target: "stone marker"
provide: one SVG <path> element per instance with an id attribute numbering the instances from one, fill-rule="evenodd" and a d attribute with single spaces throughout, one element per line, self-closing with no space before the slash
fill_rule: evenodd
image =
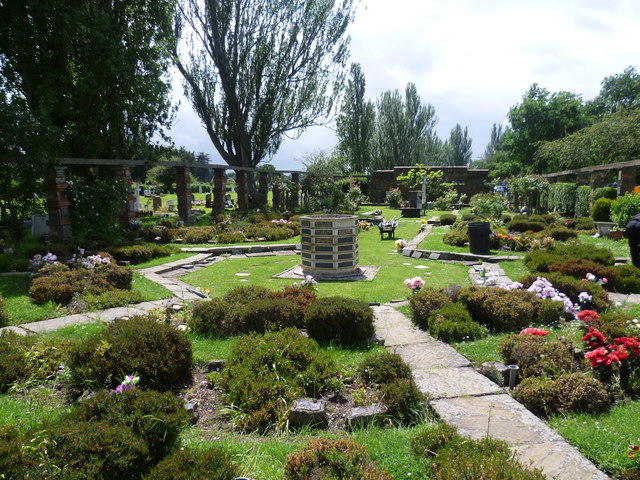
<path id="1" fill-rule="evenodd" d="M 413 251 L 411 255 L 412 258 L 418 259 L 422 257 L 422 252 L 417 251 Z"/>
<path id="2" fill-rule="evenodd" d="M 438 253 L 433 252 L 429 254 L 428 258 L 432 260 L 438 260 L 440 258 L 440 254 Z"/>
<path id="3" fill-rule="evenodd" d="M 294 401 L 289 413 L 289 422 L 293 425 L 314 425 L 321 424 L 326 425 L 328 421 L 326 411 L 326 406 L 325 402 L 321 400 L 319 401 L 304 399 L 299 399 Z"/>
<path id="4" fill-rule="evenodd" d="M 224 367 L 226 363 L 226 359 L 214 359 L 209 361 L 207 365 L 208 372 L 217 372 L 221 371 Z"/>
<path id="5" fill-rule="evenodd" d="M 362 426 L 366 426 L 380 416 L 385 414 L 387 410 L 385 406 L 379 403 L 365 407 L 356 407 L 351 409 L 347 416 L 347 425 L 351 427 Z"/>

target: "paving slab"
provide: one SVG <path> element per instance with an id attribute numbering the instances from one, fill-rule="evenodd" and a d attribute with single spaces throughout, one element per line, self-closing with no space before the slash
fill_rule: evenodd
<path id="1" fill-rule="evenodd" d="M 399 354 L 403 360 L 413 368 L 418 370 L 442 367 L 465 367 L 470 366 L 469 360 L 455 351 L 451 346 L 438 341 L 427 343 L 419 343 L 411 345 L 391 347 L 390 352 Z"/>
<path id="2" fill-rule="evenodd" d="M 540 468 L 547 477 L 557 480 L 611 480 L 608 476 L 596 468 L 591 462 L 581 455 L 579 451 L 565 442 L 546 442 L 542 443 L 511 447 L 517 459 L 526 465 L 533 465 L 538 468 Z"/>
<path id="3" fill-rule="evenodd" d="M 456 427 L 461 435 L 475 439 L 479 439 L 490 436 L 496 439 L 505 441 L 509 446 L 513 446 L 551 442 L 564 442 L 563 438 L 523 406 L 507 394 L 438 399 L 429 402 L 439 416 L 446 422 Z"/>
<path id="4" fill-rule="evenodd" d="M 276 256 L 276 253 L 274 252 L 264 252 L 260 251 L 262 252 L 248 253 L 244 255 L 247 257 L 259 257 Z"/>
<path id="5" fill-rule="evenodd" d="M 20 336 L 27 336 L 28 332 L 22 328 L 17 326 L 8 326 L 6 327 L 0 328 L 0 335 L 1 335 L 5 332 L 11 332 Z"/>
<path id="6" fill-rule="evenodd" d="M 500 394 L 504 393 L 502 388 L 470 367 L 462 367 L 459 368 L 414 369 L 413 376 L 417 386 L 424 393 L 435 399 L 442 398 L 451 398 L 463 396 L 472 396 L 492 394 Z"/>
<path id="7" fill-rule="evenodd" d="M 23 324 L 20 327 L 29 332 L 36 333 L 40 333 L 52 331 L 68 326 L 84 323 L 89 323 L 94 320 L 85 314 L 74 314 L 52 319 Z"/>

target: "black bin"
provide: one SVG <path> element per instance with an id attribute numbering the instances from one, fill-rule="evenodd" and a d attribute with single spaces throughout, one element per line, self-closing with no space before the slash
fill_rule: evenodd
<path id="1" fill-rule="evenodd" d="M 490 252 L 490 235 L 491 231 L 489 222 L 470 222 L 468 225 L 468 232 L 470 252 L 474 254 L 485 254 Z"/>

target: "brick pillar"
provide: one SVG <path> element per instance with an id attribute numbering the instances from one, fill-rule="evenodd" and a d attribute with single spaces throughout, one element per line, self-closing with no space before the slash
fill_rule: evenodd
<path id="1" fill-rule="evenodd" d="M 225 182 L 226 184 L 225 170 L 221 168 L 214 169 L 213 206 L 213 214 L 216 215 L 223 214 L 225 210 Z"/>
<path id="2" fill-rule="evenodd" d="M 191 223 L 192 195 L 190 188 L 190 181 L 189 168 L 182 166 L 176 166 L 176 188 L 178 207 L 178 213 L 180 218 L 187 224 Z"/>
<path id="3" fill-rule="evenodd" d="M 259 175 L 259 180 L 258 205 L 262 210 L 266 210 L 268 206 L 269 177 L 269 173 L 267 172 L 261 171 Z"/>
<path id="4" fill-rule="evenodd" d="M 592 189 L 600 188 L 605 186 L 607 182 L 607 171 L 595 171 L 591 173 L 590 182 Z"/>
<path id="5" fill-rule="evenodd" d="M 246 171 L 236 170 L 236 180 L 238 201 L 238 210 L 248 210 L 248 195 L 246 179 Z"/>
<path id="6" fill-rule="evenodd" d="M 274 183 L 272 189 L 272 195 L 273 211 L 281 211 L 281 191 L 280 186 L 281 174 L 277 173 L 275 175 Z"/>
<path id="7" fill-rule="evenodd" d="M 576 175 L 576 184 L 577 186 L 590 185 L 590 172 L 577 172 Z"/>
<path id="8" fill-rule="evenodd" d="M 624 195 L 625 193 L 632 192 L 636 184 L 637 175 L 636 171 L 636 167 L 624 167 L 619 170 L 619 179 L 618 183 L 619 187 L 619 195 Z"/>
<path id="9" fill-rule="evenodd" d="M 50 229 L 49 236 L 50 240 L 56 242 L 62 242 L 70 239 L 71 235 L 70 216 L 70 201 L 67 194 L 68 185 L 65 177 L 66 167 L 56 166 L 50 170 L 45 179 L 46 205 L 49 217 L 47 223 Z"/>
<path id="10" fill-rule="evenodd" d="M 120 166 L 114 167 L 113 171 L 115 179 L 123 182 L 126 186 L 126 196 L 123 200 L 125 201 L 120 205 L 119 223 L 121 228 L 127 230 L 131 228 L 131 220 L 135 218 L 133 186 L 129 166 Z"/>
<path id="11" fill-rule="evenodd" d="M 300 178 L 300 173 L 292 173 L 291 178 L 292 182 L 291 191 L 290 203 L 289 208 L 291 211 L 295 211 L 299 206 L 299 200 Z"/>

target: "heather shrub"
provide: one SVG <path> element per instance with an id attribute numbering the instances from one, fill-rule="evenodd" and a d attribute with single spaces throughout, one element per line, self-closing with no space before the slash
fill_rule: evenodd
<path id="1" fill-rule="evenodd" d="M 615 338 L 626 337 L 638 337 L 638 332 L 632 325 L 634 324 L 632 316 L 627 314 L 613 312 L 611 313 L 603 313 L 597 318 L 589 322 L 589 326 L 591 326 L 598 330 L 612 343 Z"/>
<path id="2" fill-rule="evenodd" d="M 77 408 L 73 410 L 70 416 L 74 420 L 80 422 L 100 422 L 111 425 L 120 425 L 130 430 L 146 444 L 148 457 L 154 463 L 164 457 L 178 442 L 181 428 L 189 423 L 190 415 L 184 408 L 184 401 L 169 392 L 162 393 L 150 390 L 130 389 L 117 394 L 109 391 L 100 390 L 91 398 L 80 403 Z"/>
<path id="3" fill-rule="evenodd" d="M 524 378 L 534 376 L 540 376 L 555 377 L 561 374 L 571 371 L 573 365 L 572 346 L 560 341 L 548 342 L 544 337 L 527 334 L 523 335 L 511 334 L 501 339 L 499 346 L 500 355 L 505 364 L 517 364 L 520 368 L 520 375 Z"/>
<path id="4" fill-rule="evenodd" d="M 162 391 L 173 389 L 183 384 L 190 379 L 192 353 L 190 341 L 171 326 L 143 316 L 137 316 L 127 320 L 116 320 L 98 334 L 77 344 L 71 353 L 70 364 L 73 388 L 80 391 L 89 388 L 115 388 L 125 375 L 134 373 L 140 376 L 142 386 Z"/>
<path id="5" fill-rule="evenodd" d="M 226 302 L 218 299 L 197 302 L 193 307 L 188 321 L 188 325 L 194 333 L 203 336 L 213 338 L 224 338 L 239 333 L 239 312 Z"/>
<path id="6" fill-rule="evenodd" d="M 584 308 L 591 308 L 598 311 L 606 310 L 609 306 L 607 293 L 601 286 L 596 283 L 580 280 L 555 272 L 544 273 L 544 277 L 560 292 L 563 293 L 575 304 L 580 304 L 579 293 L 585 292 L 591 295 L 592 299 L 589 305 L 584 306 Z M 532 283 L 536 281 L 539 275 L 531 274 L 519 279 L 519 282 L 523 284 L 525 289 L 530 287 Z"/>
<path id="7" fill-rule="evenodd" d="M 243 232 L 235 231 L 228 231 L 217 234 L 217 239 L 218 243 L 225 244 L 230 244 L 243 243 L 246 237 Z"/>
<path id="8" fill-rule="evenodd" d="M 387 408 L 387 415 L 400 422 L 404 425 L 410 425 L 420 418 L 421 413 L 425 407 L 426 398 L 420 391 L 412 378 L 397 378 L 383 384 L 380 389 L 381 400 Z"/>
<path id="9" fill-rule="evenodd" d="M 303 448 L 294 452 L 288 456 L 284 468 L 284 480 L 392 480 L 391 476 L 374 465 L 368 457 L 365 447 L 349 440 L 332 440 L 320 438 L 310 442 Z"/>
<path id="10" fill-rule="evenodd" d="M 175 247 L 167 245 L 160 245 L 152 243 L 131 243 L 133 244 L 128 244 L 111 247 L 108 249 L 108 253 L 114 256 L 117 261 L 128 261 L 134 264 L 138 264 L 150 261 L 152 259 L 170 255 L 180 251 Z"/>
<path id="11" fill-rule="evenodd" d="M 110 308 L 129 305 L 143 302 L 145 298 L 141 292 L 136 290 L 111 290 L 95 295 L 89 292 L 82 294 L 76 294 L 66 308 L 71 311 L 102 310 Z"/>
<path id="12" fill-rule="evenodd" d="M 469 287 L 460 291 L 459 300 L 466 307 L 474 321 L 489 328 L 493 332 L 507 332 L 521 329 L 535 323 L 542 324 L 551 324 L 557 322 L 563 315 L 564 305 L 560 302 L 554 302 L 538 298 L 534 293 L 521 290 L 506 290 L 498 288 L 487 288 Z"/>
<path id="13" fill-rule="evenodd" d="M 568 240 L 577 238 L 578 234 L 574 229 L 570 229 L 564 226 L 555 226 L 551 227 L 547 227 L 543 230 L 536 234 L 543 237 L 550 237 L 557 241 L 561 241 L 563 242 Z"/>
<path id="14" fill-rule="evenodd" d="M 247 238 L 263 238 L 269 241 L 276 241 L 291 238 L 299 234 L 299 228 L 297 223 L 285 223 L 265 221 L 247 226 L 245 233 Z"/>
<path id="15" fill-rule="evenodd" d="M 182 243 L 195 244 L 202 244 L 206 243 L 213 238 L 216 233 L 215 227 L 207 226 L 202 227 L 189 227 L 172 229 L 168 232 L 172 242 L 181 239 Z"/>
<path id="16" fill-rule="evenodd" d="M 57 272 L 47 276 L 37 277 L 32 280 L 29 291 L 29 295 L 36 304 L 43 304 L 50 301 L 59 304 L 65 305 L 70 302 L 74 295 L 82 291 L 82 287 L 75 274 L 69 270 Z"/>
<path id="17" fill-rule="evenodd" d="M 384 353 L 380 353 L 367 356 L 361 363 L 358 369 L 361 376 L 365 382 L 372 384 L 382 384 L 387 383 L 396 379 L 408 379 L 412 378 L 412 374 L 411 369 L 398 354 Z"/>
<path id="18" fill-rule="evenodd" d="M 547 224 L 543 219 L 538 220 L 532 219 L 525 216 L 520 216 L 516 215 L 506 226 L 509 231 L 520 232 L 525 232 L 529 231 L 534 232 L 539 232 L 545 229 Z"/>
<path id="19" fill-rule="evenodd" d="M 443 214 L 439 217 L 441 225 L 452 225 L 455 223 L 456 219 L 456 215 L 452 214 Z"/>
<path id="20" fill-rule="evenodd" d="M 68 364 L 71 351 L 75 345 L 75 341 L 54 337 L 48 338 L 39 338 L 35 341 L 28 339 L 25 355 L 25 364 L 26 374 L 29 379 L 45 381 L 57 372 L 62 364 Z"/>
<path id="21" fill-rule="evenodd" d="M 596 229 L 595 224 L 593 219 L 589 217 L 580 217 L 574 219 L 574 223 L 575 229 L 579 231 L 591 230 Z"/>
<path id="22" fill-rule="evenodd" d="M 430 288 L 423 288 L 417 293 L 413 294 L 409 297 L 409 301 L 413 322 L 419 327 L 424 330 L 428 330 L 428 317 L 435 311 L 452 302 L 451 299 L 444 292 Z"/>
<path id="23" fill-rule="evenodd" d="M 438 451 L 438 455 L 430 463 L 429 480 L 459 480 L 461 472 L 464 472 L 465 478 L 471 479 L 494 480 L 545 480 L 546 476 L 538 469 L 529 469 L 520 462 L 514 459 L 511 451 L 505 442 L 489 438 L 478 440 L 470 440 L 462 442 L 453 442 Z"/>
<path id="24" fill-rule="evenodd" d="M 587 259 L 577 258 L 577 259 L 562 261 L 548 265 L 549 272 L 557 272 L 581 280 L 585 278 L 588 273 L 595 275 L 598 279 L 605 278 L 608 280 L 607 287 L 615 285 L 619 275 L 616 267 L 608 267 Z"/>
<path id="25" fill-rule="evenodd" d="M 257 299 L 247 304 L 239 313 L 240 330 L 245 333 L 252 332 L 263 333 L 267 331 L 280 330 L 291 327 L 296 328 L 302 328 L 304 325 L 304 313 L 300 305 L 285 298 L 268 298 L 264 299 Z"/>
<path id="26" fill-rule="evenodd" d="M 537 415 L 549 415 L 555 410 L 554 389 L 553 390 L 554 381 L 548 378 L 536 376 L 531 376 L 523 378 L 512 394 L 515 399 L 522 404 L 533 413 Z"/>
<path id="27" fill-rule="evenodd" d="M 0 336 L 0 393 L 5 393 L 13 383 L 27 376 L 28 372 L 26 363 L 27 339 L 12 332 L 3 332 Z"/>
<path id="28" fill-rule="evenodd" d="M 559 377 L 555 380 L 553 385 L 556 411 L 559 413 L 576 412 L 582 412 L 595 414 L 604 412 L 608 410 L 611 403 L 605 385 L 597 379 L 578 373 L 569 373 Z"/>
<path id="29" fill-rule="evenodd" d="M 94 270 L 95 274 L 104 279 L 112 289 L 126 290 L 130 290 L 133 276 L 132 270 L 128 268 L 119 266 L 111 263 L 106 264 L 101 264 L 96 266 Z"/>
<path id="30" fill-rule="evenodd" d="M 310 336 L 321 343 L 334 342 L 343 345 L 352 345 L 366 343 L 374 333 L 373 312 L 367 303 L 354 299 L 335 296 L 337 297 L 322 297 L 317 299 L 308 309 L 304 319 L 304 323 Z"/>
<path id="31" fill-rule="evenodd" d="M 613 267 L 616 273 L 615 284 L 615 290 L 620 293 L 640 293 L 640 269 L 630 264 L 623 265 L 620 265 Z"/>
<path id="32" fill-rule="evenodd" d="M 169 231 L 168 227 L 161 225 L 154 225 L 143 229 L 143 235 L 146 241 L 155 241 L 161 243 L 167 243 L 171 240 Z"/>
<path id="33" fill-rule="evenodd" d="M 549 272 L 548 267 L 550 264 L 564 262 L 577 259 L 586 259 L 605 266 L 613 266 L 615 262 L 612 252 L 606 248 L 600 248 L 589 245 L 576 244 L 566 245 L 555 245 L 546 250 L 535 250 L 526 254 L 523 260 L 526 267 L 532 272 Z"/>
<path id="34" fill-rule="evenodd" d="M 217 480 L 234 480 L 238 474 L 238 467 L 232 462 L 230 453 L 218 447 L 210 447 L 205 449 L 196 448 L 175 449 L 159 463 L 153 469 L 149 474 L 145 476 L 144 480 Z"/>
<path id="35" fill-rule="evenodd" d="M 488 335 L 488 330 L 483 326 L 472 320 L 471 316 L 464 306 L 458 303 L 452 303 L 445 306 L 431 314 L 428 319 L 428 331 L 435 337 L 447 342 L 452 342 L 477 339 L 482 338 Z"/>
<path id="36" fill-rule="evenodd" d="M 223 390 L 225 403 L 236 405 L 243 414 L 236 419 L 236 427 L 241 430 L 251 431 L 283 426 L 286 418 L 289 403 L 297 398 L 306 397 L 316 398 L 324 389 L 328 373 L 335 371 L 335 364 L 319 347 L 315 341 L 302 335 L 298 330 L 292 328 L 274 332 L 269 332 L 264 335 L 250 334 L 239 340 L 234 346 L 220 377 L 219 386 Z"/>
<path id="37" fill-rule="evenodd" d="M 237 287 L 227 292 L 222 299 L 226 302 L 232 305 L 245 305 L 255 300 L 268 298 L 272 291 L 264 287 L 252 285 L 245 286 Z"/>
<path id="38" fill-rule="evenodd" d="M 443 422 L 436 425 L 430 425 L 421 429 L 417 434 L 413 435 L 410 439 L 410 446 L 411 452 L 416 458 L 432 457 L 437 455 L 437 452 L 449 444 L 462 442 L 465 438 L 457 433 L 457 429 L 453 426 Z"/>
<path id="39" fill-rule="evenodd" d="M 448 230 L 443 236 L 443 243 L 454 246 L 462 247 L 469 241 L 468 232 L 468 225 L 465 223 L 459 223 L 451 226 Z"/>
<path id="40" fill-rule="evenodd" d="M 305 315 L 310 305 L 316 300 L 316 296 L 313 290 L 310 286 L 295 287 L 291 286 L 287 286 L 282 290 L 274 291 L 269 294 L 268 298 L 281 298 L 286 299 L 297 304 L 301 307 Z"/>

